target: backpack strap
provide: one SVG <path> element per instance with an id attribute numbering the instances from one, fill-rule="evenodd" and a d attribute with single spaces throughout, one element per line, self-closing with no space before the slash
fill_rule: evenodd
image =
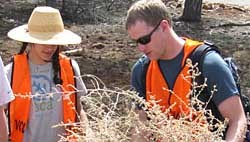
<path id="1" fill-rule="evenodd" d="M 189 57 L 191 60 L 193 65 L 197 63 L 198 63 L 197 68 L 198 66 L 198 69 L 201 74 L 194 79 L 196 80 L 192 80 L 199 84 L 203 84 L 204 82 L 203 69 L 203 65 L 204 59 L 207 53 L 213 51 L 215 51 L 220 54 L 220 52 L 218 48 L 218 47 L 215 46 L 214 43 L 208 42 L 209 41 L 204 41 L 204 44 L 199 45 L 191 54 Z M 206 89 L 204 90 L 202 91 L 205 92 L 208 90 Z M 204 100 L 206 100 L 205 98 Z"/>
<path id="2" fill-rule="evenodd" d="M 192 53 L 189 58 L 191 59 L 193 64 L 198 63 L 198 68 L 201 73 L 200 75 L 196 77 L 194 81 L 199 84 L 203 84 L 204 82 L 203 69 L 202 71 L 204 59 L 207 53 L 212 51 L 216 51 L 219 55 L 220 53 L 218 47 L 217 47 L 212 43 L 205 41 L 204 40 L 204 44 L 202 44 L 195 49 Z M 224 120 L 224 119 L 218 110 L 218 109 L 214 102 L 211 100 L 212 101 L 208 102 L 206 109 L 211 110 L 212 114 L 217 118 L 220 120 Z M 209 90 L 208 92 L 207 88 L 204 88 L 204 90 L 201 90 L 202 92 L 198 97 L 199 100 L 203 102 L 207 102 L 208 101 L 210 97 L 208 94 Z M 207 121 L 212 121 L 212 123 L 217 123 L 217 121 L 215 120 L 209 120 Z M 196 107 L 198 106 L 193 106 Z M 193 95 L 195 95 L 194 93 Z"/>
<path id="3" fill-rule="evenodd" d="M 199 45 L 192 53 L 190 57 L 190 58 L 192 61 L 192 63 L 198 63 L 198 68 L 201 73 L 202 73 L 202 67 L 204 59 L 204 58 L 206 54 L 207 53 L 211 51 L 215 51 L 220 54 L 220 52 L 218 48 L 218 47 L 215 46 L 214 43 L 206 41 L 204 41 L 204 44 Z"/>

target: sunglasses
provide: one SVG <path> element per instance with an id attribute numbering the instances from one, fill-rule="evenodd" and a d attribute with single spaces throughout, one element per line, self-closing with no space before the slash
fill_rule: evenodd
<path id="1" fill-rule="evenodd" d="M 159 26 L 161 22 L 161 20 L 154 29 L 148 34 L 137 39 L 136 41 L 137 45 L 138 43 L 144 45 L 148 44 L 151 40 L 151 37 L 152 35 L 156 30 Z"/>

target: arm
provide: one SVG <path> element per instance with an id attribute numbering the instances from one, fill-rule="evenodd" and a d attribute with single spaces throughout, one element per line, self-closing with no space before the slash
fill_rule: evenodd
<path id="1" fill-rule="evenodd" d="M 226 135 L 226 141 L 231 142 L 242 142 L 246 132 L 246 123 L 247 125 L 246 119 L 243 108 L 242 107 L 241 101 L 239 96 L 232 96 L 224 101 L 218 106 L 219 110 L 223 117 L 228 118 L 229 120 L 229 126 Z M 232 106 L 234 107 L 232 110 Z"/>
<path id="2" fill-rule="evenodd" d="M 139 96 L 145 98 L 145 94 L 143 94 L 145 88 L 144 85 L 145 81 L 143 84 L 142 79 L 143 65 L 143 61 L 142 61 L 139 59 L 134 65 L 132 69 L 131 84 L 134 88 L 139 94 Z M 141 130 L 140 129 L 137 133 L 134 127 L 131 131 L 131 142 L 146 142 L 149 140 L 144 137 L 148 134 L 145 131 Z M 145 111 L 138 106 L 137 105 L 138 109 L 134 112 L 139 115 L 139 121 L 141 121 L 143 123 L 147 121 L 147 117 Z"/>
<path id="3" fill-rule="evenodd" d="M 7 125 L 6 117 L 4 109 L 4 106 L 0 106 L 0 141 L 3 142 L 7 142 L 8 138 Z"/>
<path id="4" fill-rule="evenodd" d="M 212 86 L 216 85 L 217 90 L 213 96 L 212 100 L 216 105 L 221 115 L 229 120 L 229 126 L 227 131 L 225 135 L 226 141 L 231 141 L 240 142 L 242 141 L 245 134 L 246 120 L 246 119 L 240 98 L 237 94 L 239 94 L 239 93 L 234 80 L 231 72 L 227 65 L 219 55 L 212 52 L 206 55 L 204 61 L 203 67 L 203 71 L 204 75 L 208 78 L 208 82 L 207 83 L 211 90 Z"/>
<path id="5" fill-rule="evenodd" d="M 87 90 L 85 85 L 81 77 L 80 73 L 80 69 L 76 61 L 74 60 L 72 60 L 72 64 L 74 71 L 76 79 L 76 82 L 77 92 L 78 90 L 77 95 L 77 114 L 79 114 L 80 118 L 79 117 L 80 121 L 85 122 L 87 122 L 87 116 L 85 112 L 82 108 L 83 108 L 81 104 L 81 96 L 85 95 L 87 94 Z"/>
<path id="6" fill-rule="evenodd" d="M 11 88 L 9 80 L 10 80 L 11 76 L 12 64 L 10 64 L 5 67 L 4 66 L 2 62 L 2 60 L 0 57 L 0 63 L 1 73 L 0 77 L 1 83 L 0 90 L 1 94 L 0 104 L 0 141 L 3 142 L 7 142 L 8 140 L 8 128 L 5 110 L 8 103 L 12 101 L 15 98 Z"/>

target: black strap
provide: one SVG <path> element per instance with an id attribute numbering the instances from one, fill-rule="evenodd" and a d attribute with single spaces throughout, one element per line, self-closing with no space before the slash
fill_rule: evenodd
<path id="1" fill-rule="evenodd" d="M 199 84 L 203 84 L 204 82 L 204 78 L 202 68 L 204 59 L 206 54 L 211 51 L 215 51 L 220 54 L 220 52 L 218 48 L 212 43 L 205 41 L 204 44 L 202 44 L 195 49 L 192 53 L 189 58 L 191 59 L 193 64 L 198 63 L 198 68 L 201 73 L 200 75 L 196 77 L 194 81 Z M 207 107 L 206 109 L 211 110 L 213 115 L 220 120 L 222 120 L 223 122 L 224 119 L 218 110 L 217 106 L 215 105 L 213 101 L 209 101 L 211 102 L 208 102 Z M 198 97 L 199 100 L 205 102 L 206 102 L 209 100 L 210 96 L 209 97 L 207 88 L 203 88 L 202 92 Z M 208 120 L 213 122 L 211 123 L 218 123 L 214 120 L 210 120 Z"/>
<path id="2" fill-rule="evenodd" d="M 198 67 L 200 72 L 202 73 L 202 67 L 205 55 L 209 52 L 211 51 L 215 51 L 219 53 L 220 55 L 220 52 L 218 48 L 219 47 L 216 47 L 213 43 L 206 41 L 204 41 L 204 44 L 202 44 L 195 49 L 192 53 L 190 57 L 190 60 L 191 58 L 193 64 L 198 63 Z"/>

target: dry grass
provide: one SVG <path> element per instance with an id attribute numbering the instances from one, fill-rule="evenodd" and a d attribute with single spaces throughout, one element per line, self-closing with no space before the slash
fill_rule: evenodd
<path id="1" fill-rule="evenodd" d="M 216 120 L 217 124 L 211 124 L 207 122 L 207 118 L 215 120 L 210 111 L 204 109 L 205 104 L 196 98 L 201 92 L 200 90 L 206 86 L 205 84 L 198 86 L 196 82 L 192 83 L 194 89 L 190 91 L 189 95 L 194 93 L 196 94 L 194 98 L 191 102 L 191 106 L 200 106 L 197 108 L 190 107 L 190 115 L 185 115 L 181 116 L 177 119 L 168 115 L 170 110 L 175 104 L 165 111 L 161 111 L 161 108 L 152 97 L 152 101 L 148 102 L 138 96 L 135 91 L 128 89 L 118 89 L 120 88 L 110 89 L 106 88 L 103 82 L 97 77 L 90 75 L 85 75 L 83 78 L 87 77 L 91 79 L 93 85 L 93 89 L 88 89 L 88 95 L 82 97 L 81 100 L 84 106 L 85 112 L 88 118 L 88 123 L 80 122 L 73 125 L 78 131 L 70 131 L 70 136 L 74 135 L 80 142 L 124 142 L 131 141 L 132 135 L 142 135 L 148 141 L 155 141 L 159 140 L 162 142 L 174 142 L 178 141 L 187 142 L 193 141 L 198 142 L 204 141 L 211 142 L 221 141 L 222 133 L 227 123 Z M 146 112 L 148 119 L 142 122 L 138 114 L 138 104 L 144 112 Z M 196 66 L 190 67 L 193 75 L 188 77 L 195 78 L 199 73 Z M 216 131 L 210 132 L 212 128 L 216 128 Z M 62 137 L 62 141 L 64 141 L 68 138 Z M 215 89 L 212 91 L 216 91 L 216 87 Z"/>

